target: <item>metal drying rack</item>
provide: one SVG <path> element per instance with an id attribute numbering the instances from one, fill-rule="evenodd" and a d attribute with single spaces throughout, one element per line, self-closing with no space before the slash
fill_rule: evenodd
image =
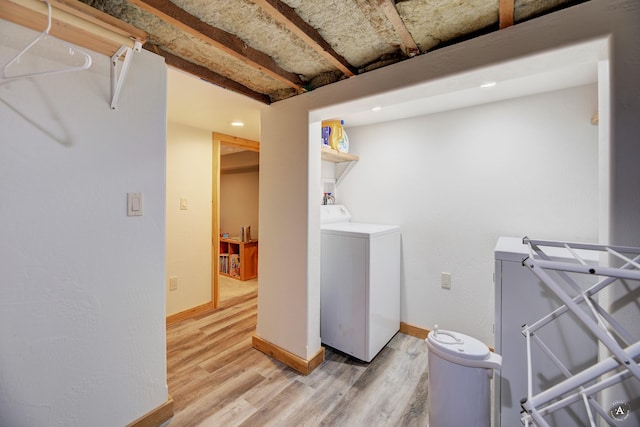
<path id="1" fill-rule="evenodd" d="M 631 334 L 603 308 L 593 297 L 607 287 L 624 280 L 640 281 L 640 248 L 617 246 L 534 240 L 525 237 L 522 242 L 529 246 L 530 255 L 522 263 L 532 272 L 564 303 L 552 312 L 530 325 L 523 325 L 522 332 L 526 340 L 527 354 L 527 397 L 520 402 L 523 409 L 521 421 L 526 426 L 550 427 L 544 417 L 575 402 L 583 401 L 591 426 L 595 427 L 594 411 L 607 423 L 612 426 L 616 423 L 596 400 L 595 394 L 633 376 L 640 382 L 640 365 L 637 360 L 640 356 L 640 341 Z M 579 372 L 572 373 L 535 332 L 569 312 L 573 313 L 599 342 L 608 349 L 610 356 Z M 532 341 L 545 353 L 564 375 L 565 379 L 553 386 L 534 395 L 532 391 L 533 387 Z M 623 263 L 622 267 L 613 267 L 588 264 L 579 254 L 583 251 L 595 251 L 611 257 L 612 263 Z M 598 276 L 599 281 L 584 291 L 568 273 L 575 273 Z M 553 261 L 543 248 L 564 248 L 572 255 L 573 261 Z M 559 280 L 567 283 L 568 287 L 560 287 Z M 572 289 L 573 297 L 564 289 Z M 551 275 L 549 271 L 554 271 L 558 274 Z"/>

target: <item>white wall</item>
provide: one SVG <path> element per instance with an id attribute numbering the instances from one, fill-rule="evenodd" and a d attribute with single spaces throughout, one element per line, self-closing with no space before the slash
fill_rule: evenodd
<path id="1" fill-rule="evenodd" d="M 163 59 L 144 50 L 135 55 L 116 111 L 110 110 L 109 59 L 95 53 L 91 70 L 0 83 L 0 263 L 2 293 L 0 308 L 0 426 L 123 426 L 167 401 L 166 370 L 164 269 L 165 263 L 165 127 L 166 69 Z M 0 19 L 0 63 L 4 63 L 37 34 Z M 143 217 L 126 216 L 126 192 L 143 193 Z M 38 65 L 45 53 L 35 50 L 29 60 Z"/>
<path id="2" fill-rule="evenodd" d="M 175 314 L 206 303 L 211 302 L 212 246 L 211 242 L 212 216 L 212 133 L 208 131 L 170 122 L 167 126 L 167 173 L 166 184 L 167 188 L 166 207 L 167 222 L 166 281 L 167 315 Z M 178 277 L 178 289 L 173 291 L 169 290 L 169 277 Z M 184 198 L 187 203 L 187 209 L 181 209 L 180 202 Z"/>
<path id="3" fill-rule="evenodd" d="M 309 298 L 308 292 L 318 291 L 308 287 L 308 269 L 307 248 L 310 237 L 308 233 L 309 193 L 308 164 L 310 152 L 308 144 L 308 115 L 304 109 L 278 108 L 287 104 L 275 103 L 261 115 L 261 137 L 259 199 L 260 244 L 259 257 L 260 291 L 258 298 L 258 321 L 256 335 L 297 355 L 308 360 L 320 349 L 319 328 L 319 317 L 308 318 L 309 306 L 319 300 L 319 291 L 317 297 Z M 298 137 L 283 146 L 280 137 L 286 128 Z M 311 335 L 316 341 L 309 343 L 308 323 L 317 321 L 317 333 Z M 316 195 L 319 184 L 313 189 Z M 318 154 L 318 170 L 320 163 Z"/>
<path id="4" fill-rule="evenodd" d="M 546 239 L 598 242 L 598 128 L 589 122 L 597 107 L 597 86 L 591 85 L 416 118 L 348 129 L 351 151 L 360 155 L 360 160 L 344 178 L 338 189 L 338 201 L 350 209 L 354 221 L 397 224 L 402 228 L 402 278 L 401 321 L 431 330 L 436 323 L 442 328 L 464 332 L 493 346 L 493 322 L 494 316 L 493 249 L 500 235 Z M 451 272 L 452 290 L 441 289 L 440 272 Z"/>
<path id="5" fill-rule="evenodd" d="M 320 117 L 313 116 L 314 111 L 344 102 L 386 93 L 513 59 L 599 38 L 610 37 L 612 48 L 611 66 L 612 70 L 611 116 L 600 120 L 610 120 L 612 187 L 610 205 L 606 208 L 611 214 L 611 222 L 603 226 L 611 229 L 611 242 L 622 244 L 640 244 L 640 194 L 627 189 L 640 187 L 640 170 L 635 163 L 640 156 L 637 136 L 640 132 L 640 86 L 636 77 L 640 74 L 640 39 L 636 36 L 640 30 L 640 3 L 630 0 L 593 0 L 556 13 L 436 51 L 292 98 L 272 104 L 261 116 L 261 176 L 260 191 L 261 257 L 260 261 L 261 281 L 257 335 L 302 357 L 315 354 L 319 347 L 319 256 L 312 243 L 319 241 L 319 216 L 310 200 L 315 197 L 320 187 L 320 155 L 317 151 Z M 638 333 L 639 322 L 632 323 L 637 307 L 627 301 L 630 328 Z M 311 129 L 304 122 L 310 119 L 315 128 Z"/>

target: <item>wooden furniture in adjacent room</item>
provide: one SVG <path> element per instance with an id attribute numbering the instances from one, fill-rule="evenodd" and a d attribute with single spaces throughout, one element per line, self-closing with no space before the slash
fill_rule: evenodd
<path id="1" fill-rule="evenodd" d="M 243 243 L 241 240 L 229 238 L 220 238 L 219 272 L 224 275 L 244 281 L 257 277 L 258 269 L 258 240 L 252 240 Z"/>

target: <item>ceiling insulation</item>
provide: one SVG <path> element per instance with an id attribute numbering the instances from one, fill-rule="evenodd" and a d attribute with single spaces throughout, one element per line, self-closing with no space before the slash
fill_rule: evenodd
<path id="1" fill-rule="evenodd" d="M 205 22 L 237 36 L 245 43 L 273 58 L 280 67 L 288 70 L 292 70 L 308 79 L 313 76 L 334 69 L 319 54 L 290 32 L 284 31 L 281 25 L 265 13 L 254 3 L 250 1 L 206 0 L 176 0 L 174 3 Z"/>
<path id="2" fill-rule="evenodd" d="M 139 9 L 132 5 L 127 9 L 126 20 L 135 26 L 144 28 L 149 34 L 149 43 L 159 46 L 164 50 L 196 64 L 203 66 L 217 73 L 224 75 L 234 76 L 234 80 L 254 90 L 261 92 L 284 89 L 288 87 L 256 69 L 247 68 L 244 63 L 226 53 L 214 48 L 209 44 L 168 24 L 154 16 Z"/>
<path id="3" fill-rule="evenodd" d="M 420 54 L 425 54 L 434 49 L 555 11 L 582 2 L 574 0 L 316 0 L 127 0 L 82 0 L 87 4 L 147 32 L 149 41 L 144 48 L 164 56 L 168 64 L 186 71 L 212 83 L 268 103 L 286 98 Z M 507 23 L 499 22 L 506 13 L 508 17 Z"/>
<path id="4" fill-rule="evenodd" d="M 515 1 L 514 16 L 515 21 L 519 22 L 544 13 L 551 10 L 556 10 L 556 8 L 566 5 L 575 4 L 576 2 L 572 2 L 568 0 L 521 0 Z"/>
<path id="5" fill-rule="evenodd" d="M 375 2 L 364 0 L 345 1 L 341 0 L 319 0 L 315 1 L 291 0 L 286 0 L 285 3 L 292 7 L 300 17 L 314 27 L 325 40 L 329 41 L 336 51 L 355 67 L 361 67 L 377 59 L 383 55 L 395 52 L 400 42 L 391 25 Z"/>
<path id="6" fill-rule="evenodd" d="M 495 24 L 498 17 L 498 2 L 482 0 L 452 1 L 447 0 L 407 0 L 395 4 L 409 31 L 414 38 L 421 51 L 425 52 L 444 42 L 481 30 Z M 421 14 L 416 14 L 415 10 L 420 10 Z"/>

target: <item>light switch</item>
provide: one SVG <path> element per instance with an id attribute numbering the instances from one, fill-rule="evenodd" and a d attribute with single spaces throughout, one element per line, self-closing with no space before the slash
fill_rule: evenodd
<path id="1" fill-rule="evenodd" d="M 142 208 L 142 193 L 127 193 L 127 216 L 142 216 L 143 209 Z"/>
<path id="2" fill-rule="evenodd" d="M 446 272 L 442 272 L 441 275 L 441 287 L 444 289 L 451 289 L 451 273 Z"/>
<path id="3" fill-rule="evenodd" d="M 180 198 L 180 210 L 188 210 L 188 202 L 186 198 Z"/>

